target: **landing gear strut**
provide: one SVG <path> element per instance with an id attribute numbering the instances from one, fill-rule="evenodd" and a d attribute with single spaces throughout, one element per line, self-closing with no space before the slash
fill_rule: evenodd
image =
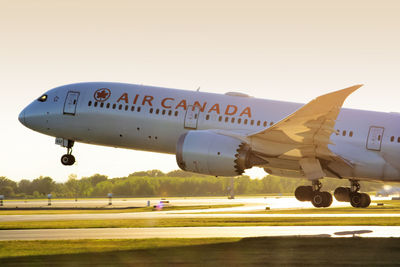
<path id="1" fill-rule="evenodd" d="M 297 200 L 302 201 L 311 201 L 312 204 L 316 207 L 320 208 L 325 207 L 329 207 L 332 203 L 332 195 L 328 192 L 325 191 L 321 192 L 322 185 L 320 181 L 318 180 L 313 180 L 312 182 L 312 186 L 301 186 L 296 189 L 295 194 Z"/>
<path id="2" fill-rule="evenodd" d="M 350 180 L 351 184 L 351 187 L 340 187 L 336 189 L 334 193 L 336 200 L 343 202 L 350 202 L 351 205 L 356 208 L 366 208 L 370 205 L 371 201 L 370 197 L 368 194 L 364 193 L 359 193 L 360 187 L 360 183 L 356 180 Z"/>
<path id="3" fill-rule="evenodd" d="M 72 154 L 72 148 L 74 144 L 74 141 L 68 140 L 67 145 L 67 154 L 64 154 L 61 158 L 61 163 L 66 166 L 70 166 L 74 164 L 75 162 L 75 158 Z"/>

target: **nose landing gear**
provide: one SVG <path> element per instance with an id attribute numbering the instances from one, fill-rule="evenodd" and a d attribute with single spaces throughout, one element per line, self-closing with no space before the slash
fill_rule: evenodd
<path id="1" fill-rule="evenodd" d="M 75 158 L 72 154 L 72 148 L 67 148 L 67 154 L 64 154 L 61 158 L 61 163 L 66 166 L 70 166 L 74 164 L 75 162 Z"/>
<path id="2" fill-rule="evenodd" d="M 61 163 L 66 166 L 70 166 L 74 164 L 75 162 L 75 158 L 72 154 L 72 148 L 74 144 L 74 141 L 72 140 L 68 140 L 60 138 L 56 138 L 56 144 L 61 145 L 59 146 L 66 147 L 67 149 L 67 154 L 64 154 L 61 158 Z"/>

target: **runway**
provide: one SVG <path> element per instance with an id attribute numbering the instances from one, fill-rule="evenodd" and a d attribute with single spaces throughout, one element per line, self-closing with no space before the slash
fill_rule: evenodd
<path id="1" fill-rule="evenodd" d="M 160 238 L 220 238 L 235 237 L 239 238 L 252 237 L 294 236 L 345 237 L 359 236 L 364 237 L 400 237 L 400 226 L 300 226 L 256 226 L 252 227 L 179 227 L 157 228 L 114 228 L 68 229 L 47 229 L 25 230 L 4 230 L 0 231 L 0 241 L 13 240 L 51 240 L 84 239 L 137 239 Z"/>
<path id="2" fill-rule="evenodd" d="M 354 214 L 280 214 L 258 214 L 236 213 L 208 213 L 200 212 L 197 210 L 190 211 L 189 209 L 184 211 L 172 211 L 125 213 L 111 213 L 79 214 L 65 214 L 43 215 L 6 215 L 0 216 L 0 222 L 34 221 L 53 221 L 76 220 L 99 220 L 122 219 L 155 219 L 178 218 L 299 218 L 297 217 L 306 218 L 318 218 L 349 217 L 400 217 L 400 214 L 385 214 L 381 213 L 377 214 L 360 214 L 362 213 Z"/>

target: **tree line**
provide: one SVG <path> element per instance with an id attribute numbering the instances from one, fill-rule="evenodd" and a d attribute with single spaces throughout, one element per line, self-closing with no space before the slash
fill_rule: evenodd
<path id="1" fill-rule="evenodd" d="M 230 179 L 225 177 L 216 177 L 186 172 L 180 170 L 164 173 L 158 170 L 151 170 L 149 171 L 135 172 L 125 177 L 109 178 L 105 175 L 95 174 L 89 177 L 83 177 L 79 180 L 76 175 L 70 175 L 67 181 L 63 183 L 56 182 L 50 177 L 39 177 L 31 181 L 24 179 L 18 182 L 13 181 L 5 177 L 0 177 L 0 195 L 10 198 L 36 198 L 45 197 L 50 193 L 55 197 L 63 197 L 67 198 L 82 197 L 106 197 L 108 193 L 112 193 L 116 197 L 160 197 L 183 196 L 222 196 L 227 195 L 230 190 Z M 268 175 L 261 179 L 251 179 L 247 176 L 240 176 L 234 179 L 234 191 L 236 195 L 251 194 L 279 194 L 294 193 L 295 188 L 301 185 L 308 185 L 311 183 L 305 179 L 284 178 Z M 330 179 L 322 179 L 323 190 L 331 191 L 340 186 L 349 186 L 348 180 Z M 362 190 L 368 192 L 380 190 L 383 184 L 368 182 L 361 182 Z"/>

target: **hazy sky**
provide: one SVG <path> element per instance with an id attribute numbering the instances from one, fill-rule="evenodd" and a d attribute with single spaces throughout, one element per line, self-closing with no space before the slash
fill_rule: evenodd
<path id="1" fill-rule="evenodd" d="M 84 177 L 98 172 L 113 177 L 124 176 L 135 171 L 153 169 L 167 171 L 178 169 L 174 156 L 78 144 L 74 148 L 77 164 L 71 167 L 62 166 L 59 159 L 66 150 L 55 145 L 53 138 L 31 131 L 20 124 L 16 118 L 22 109 L 45 91 L 63 84 L 87 81 L 107 81 L 136 83 L 196 90 L 200 85 L 202 91 L 222 93 L 229 91 L 241 91 L 258 97 L 301 102 L 307 102 L 319 95 L 359 83 L 366 85 L 348 99 L 344 106 L 365 109 L 400 112 L 400 1 L 394 1 L 224 1 L 92 1 L 0 0 L 0 75 L 1 89 L 0 174 L 16 180 L 24 178 L 32 179 L 44 174 L 63 182 L 71 172 Z M 260 172 L 252 172 L 256 177 Z"/>

